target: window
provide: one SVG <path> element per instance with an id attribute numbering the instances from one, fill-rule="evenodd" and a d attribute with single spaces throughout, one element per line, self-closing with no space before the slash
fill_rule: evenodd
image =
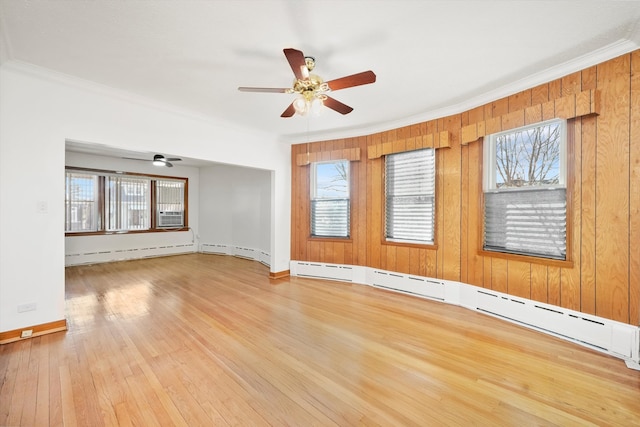
<path id="1" fill-rule="evenodd" d="M 483 183 L 485 200 L 484 225 L 484 249 L 490 251 L 566 260 L 566 197 L 566 120 L 553 120 L 492 135 L 485 140 L 484 153 L 484 171 Z"/>
<path id="2" fill-rule="evenodd" d="M 349 161 L 345 160 L 312 163 L 311 196 L 311 235 L 319 237 L 350 237 L 350 226 Z"/>
<path id="3" fill-rule="evenodd" d="M 387 240 L 413 243 L 434 244 L 435 168 L 435 149 L 424 149 L 387 155 L 385 163 L 385 236 Z"/>
<path id="4" fill-rule="evenodd" d="M 93 233 L 139 231 L 147 231 L 162 228 L 181 228 L 186 226 L 185 220 L 187 179 L 169 178 L 97 171 L 66 170 L 65 233 Z"/>
<path id="5" fill-rule="evenodd" d="M 185 197 L 185 191 L 184 183 L 180 181 L 164 179 L 158 179 L 156 182 L 156 189 L 157 227 L 161 228 L 172 227 L 180 227 L 184 225 Z"/>
<path id="6" fill-rule="evenodd" d="M 98 177 L 92 174 L 82 173 L 66 172 L 66 192 L 65 215 L 65 230 L 69 232 L 92 232 L 98 230 L 98 206 L 97 202 L 98 184 Z"/>
<path id="7" fill-rule="evenodd" d="M 150 211 L 150 178 L 139 178 L 120 176 L 106 176 L 107 220 L 106 230 L 110 231 L 133 230 L 145 230 L 149 229 L 151 224 Z"/>

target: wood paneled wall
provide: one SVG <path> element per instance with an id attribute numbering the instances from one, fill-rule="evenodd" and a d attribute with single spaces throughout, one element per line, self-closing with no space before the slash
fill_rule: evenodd
<path id="1" fill-rule="evenodd" d="M 296 260 L 367 266 L 405 273 L 458 281 L 640 326 L 640 50 L 459 114 L 366 136 L 294 145 L 292 149 L 292 228 L 291 259 Z M 488 256 L 480 252 L 482 212 L 482 138 L 468 144 L 462 144 L 463 129 L 482 121 L 487 135 L 497 130 L 489 128 L 512 116 L 513 112 L 527 109 L 538 104 L 552 105 L 556 99 L 594 90 L 599 94 L 599 114 L 591 114 L 569 120 L 569 177 L 571 181 L 569 230 L 571 263 L 558 264 Z M 316 159 L 326 160 L 345 149 L 359 148 L 361 153 L 367 153 L 369 146 L 440 133 L 449 132 L 449 147 L 437 149 L 436 245 L 427 247 L 390 244 L 383 242 L 383 158 L 370 158 L 366 155 L 351 163 L 351 238 L 346 240 L 310 238 L 309 165 L 298 166 L 296 159 L 299 154 L 314 153 Z"/>

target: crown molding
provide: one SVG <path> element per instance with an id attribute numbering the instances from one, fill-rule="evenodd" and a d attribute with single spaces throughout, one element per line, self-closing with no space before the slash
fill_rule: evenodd
<path id="1" fill-rule="evenodd" d="M 333 131 L 304 134 L 293 134 L 284 136 L 283 140 L 292 144 L 354 137 L 368 135 L 404 127 L 431 120 L 438 119 L 461 113 L 517 93 L 563 77 L 636 50 L 640 47 L 640 27 L 627 39 L 622 39 L 589 53 L 567 61 L 527 77 L 482 94 L 457 104 L 441 108 L 423 112 L 397 120 L 381 123 L 377 126 L 338 129 Z"/>
<path id="2" fill-rule="evenodd" d="M 179 108 L 174 105 L 161 102 L 125 91 L 13 59 L 9 59 L 1 63 L 3 69 L 11 70 L 45 80 L 115 98 L 172 114 L 226 128 L 231 131 L 260 138 L 264 138 L 288 144 L 293 144 L 363 136 L 391 130 L 461 113 L 522 91 L 590 67 L 638 49 L 640 45 L 640 28 L 635 28 L 626 39 L 622 39 L 589 53 L 562 63 L 456 104 L 415 114 L 401 119 L 382 122 L 374 126 L 343 128 L 328 131 L 275 135 L 242 129 L 233 124 L 220 122 L 220 120 L 206 116 L 193 111 Z M 0 44 L 6 41 L 0 34 Z"/>
<path id="3" fill-rule="evenodd" d="M 12 59 L 2 64 L 3 69 L 44 81 L 115 99 L 161 112 L 170 114 L 190 120 L 202 122 L 225 130 L 231 133 L 247 135 L 252 137 L 275 141 L 274 135 L 262 132 L 245 129 L 233 124 L 190 110 L 181 108 L 169 103 L 164 103 L 147 97 L 99 83 L 83 79 L 33 64 Z"/>

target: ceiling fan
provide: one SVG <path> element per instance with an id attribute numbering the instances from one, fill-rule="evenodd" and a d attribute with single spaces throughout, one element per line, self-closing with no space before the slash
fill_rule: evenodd
<path id="1" fill-rule="evenodd" d="M 155 154 L 153 158 L 151 161 L 154 166 L 174 167 L 172 166 L 174 165 L 170 162 L 180 161 L 183 159 L 179 158 L 167 158 L 164 156 L 160 154 Z M 148 159 L 144 159 L 134 158 L 123 157 L 123 159 L 136 160 L 145 161 L 149 161 Z"/>
<path id="2" fill-rule="evenodd" d="M 327 95 L 328 92 L 356 86 L 374 83 L 377 76 L 370 70 L 325 82 L 319 76 L 310 73 L 315 67 L 315 58 L 304 55 L 301 51 L 287 47 L 283 51 L 293 71 L 295 78 L 292 88 L 239 87 L 238 91 L 249 92 L 276 93 L 298 94 L 299 95 L 280 116 L 283 117 L 291 117 L 296 113 L 303 115 L 307 114 L 315 105 L 320 104 L 332 109 L 344 115 L 350 113 L 353 108 Z"/>

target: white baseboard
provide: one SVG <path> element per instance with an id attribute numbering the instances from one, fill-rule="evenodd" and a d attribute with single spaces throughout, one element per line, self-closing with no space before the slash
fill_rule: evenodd
<path id="1" fill-rule="evenodd" d="M 102 263 L 157 257 L 182 254 L 199 252 L 204 253 L 234 256 L 260 262 L 270 268 L 270 256 L 267 252 L 256 249 L 220 244 L 212 244 L 202 243 L 199 248 L 196 244 L 187 244 L 152 246 L 136 247 L 124 249 L 96 251 L 81 253 L 70 253 L 65 255 L 65 266 L 69 266 Z"/>
<path id="2" fill-rule="evenodd" d="M 343 281 L 373 286 L 459 306 L 531 328 L 608 354 L 626 361 L 627 366 L 640 366 L 640 328 L 635 326 L 555 306 L 486 289 L 463 283 L 375 269 L 369 267 L 297 261 L 290 261 L 290 275 Z"/>
<path id="3" fill-rule="evenodd" d="M 640 363 L 627 359 L 625 361 L 627 368 L 635 370 L 640 371 Z"/>
<path id="4" fill-rule="evenodd" d="M 194 244 L 179 244 L 175 245 L 148 246 L 113 250 L 94 251 L 83 253 L 69 253 L 65 255 L 65 266 L 69 266 L 112 262 L 174 255 L 196 252 L 197 246 Z"/>
<path id="5" fill-rule="evenodd" d="M 238 257 L 247 259 L 257 261 L 269 267 L 271 264 L 270 254 L 262 250 L 237 246 L 231 245 L 211 243 L 202 243 L 200 246 L 200 252 L 203 253 L 226 255 Z"/>

